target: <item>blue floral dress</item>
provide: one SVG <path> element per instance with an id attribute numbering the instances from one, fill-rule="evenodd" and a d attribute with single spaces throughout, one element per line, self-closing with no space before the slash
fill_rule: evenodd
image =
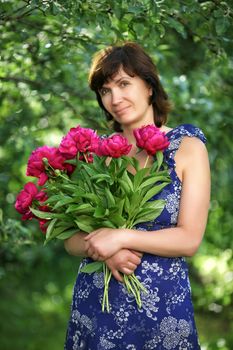
<path id="1" fill-rule="evenodd" d="M 194 318 L 187 264 L 184 257 L 168 258 L 145 253 L 140 264 L 135 271 L 136 275 L 150 293 L 142 295 L 142 309 L 137 307 L 134 297 L 127 292 L 124 286 L 113 278 L 111 279 L 109 293 L 110 313 L 102 313 L 101 308 L 104 282 L 102 273 L 95 273 L 91 274 L 79 273 L 74 289 L 71 316 L 68 327 L 65 346 L 65 350 L 105 350 L 109 349 L 120 350 L 149 350 L 153 349 L 164 350 L 179 350 L 200 349 Z M 189 124 L 183 124 L 166 133 L 171 143 L 164 153 L 165 159 L 168 165 L 172 182 L 163 189 L 163 191 L 154 198 L 162 198 L 166 200 L 166 205 L 160 216 L 155 221 L 137 225 L 137 229 L 143 231 L 157 230 L 176 226 L 177 221 L 182 184 L 176 174 L 174 157 L 184 136 L 199 138 L 202 142 L 206 142 L 205 136 L 199 128 Z M 92 260 L 86 257 L 81 263 L 81 267 Z"/>

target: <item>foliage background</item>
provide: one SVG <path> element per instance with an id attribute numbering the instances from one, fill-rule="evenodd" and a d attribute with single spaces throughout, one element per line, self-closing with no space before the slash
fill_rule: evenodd
<path id="1" fill-rule="evenodd" d="M 232 141 L 233 119 L 232 113 L 233 49 L 233 22 L 232 1 L 164 0 L 98 0 L 57 0 L 53 1 L 31 0 L 26 1 L 2 0 L 0 4 L 0 103 L 0 201 L 1 205 L 0 252 L 0 315 L 7 321 L 0 324 L 0 343 L 3 350 L 12 350 L 17 340 L 17 350 L 62 349 L 72 292 L 79 259 L 67 256 L 61 244 L 55 243 L 43 248 L 43 237 L 34 223 L 22 224 L 13 206 L 17 194 L 26 181 L 25 172 L 28 157 L 33 149 L 44 144 L 58 145 L 61 137 L 71 127 L 80 123 L 84 126 L 93 127 L 105 132 L 107 128 L 104 118 L 87 83 L 91 57 L 99 49 L 120 40 L 134 40 L 141 44 L 156 62 L 164 85 L 174 105 L 169 121 L 169 126 L 173 127 L 180 123 L 190 122 L 203 129 L 207 137 L 212 173 L 212 196 L 208 224 L 204 241 L 197 255 L 190 260 L 190 271 L 197 322 L 203 349 L 218 349 L 229 350 L 233 348 L 232 302 L 233 281 L 232 242 L 232 162 L 233 146 Z"/>

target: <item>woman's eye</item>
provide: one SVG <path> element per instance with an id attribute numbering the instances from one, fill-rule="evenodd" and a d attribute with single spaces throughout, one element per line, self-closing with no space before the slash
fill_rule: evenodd
<path id="1" fill-rule="evenodd" d="M 121 87 L 124 87 L 130 84 L 129 83 L 128 81 L 122 81 L 120 84 Z"/>
<path id="2" fill-rule="evenodd" d="M 101 96 L 102 96 L 106 95 L 109 91 L 109 89 L 105 88 L 101 88 L 100 91 L 99 91 Z"/>

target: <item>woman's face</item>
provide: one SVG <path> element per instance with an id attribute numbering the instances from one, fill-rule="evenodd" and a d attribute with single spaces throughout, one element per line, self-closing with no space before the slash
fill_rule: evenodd
<path id="1" fill-rule="evenodd" d="M 130 76 L 121 68 L 116 75 L 113 76 L 111 80 L 103 85 L 99 91 L 104 107 L 123 128 L 126 127 L 135 128 L 142 125 L 154 123 L 153 107 L 149 103 L 149 99 L 152 93 L 152 89 L 138 76 Z"/>

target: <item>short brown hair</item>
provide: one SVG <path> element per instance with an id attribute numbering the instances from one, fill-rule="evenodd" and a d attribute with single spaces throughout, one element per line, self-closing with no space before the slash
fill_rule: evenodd
<path id="1" fill-rule="evenodd" d="M 127 74 L 131 76 L 135 75 L 139 77 L 147 83 L 151 87 L 153 92 L 149 102 L 153 107 L 155 125 L 159 127 L 165 124 L 167 120 L 167 114 L 171 109 L 171 105 L 168 99 L 168 96 L 161 83 L 158 74 L 157 69 L 150 56 L 143 50 L 141 46 L 133 42 L 126 42 L 122 45 L 110 46 L 100 51 L 94 56 L 89 76 L 89 85 L 92 90 L 95 91 L 99 105 L 104 111 L 108 120 L 112 122 L 113 118 L 112 115 L 104 108 L 99 91 L 104 83 L 108 82 L 119 70 L 122 67 Z M 115 131 L 122 131 L 119 123 L 114 120 L 113 127 Z"/>

